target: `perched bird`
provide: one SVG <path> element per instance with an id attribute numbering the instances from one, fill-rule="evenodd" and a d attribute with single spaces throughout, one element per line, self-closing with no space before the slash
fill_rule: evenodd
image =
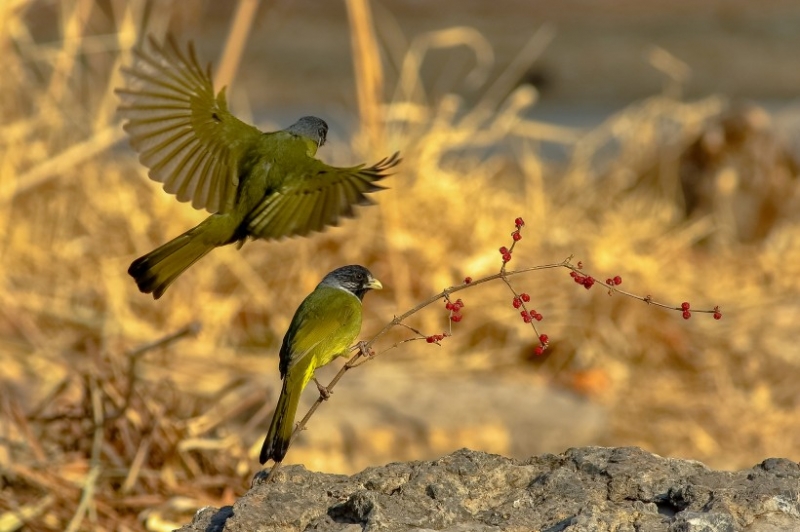
<path id="1" fill-rule="evenodd" d="M 143 293 L 152 293 L 157 300 L 180 274 L 214 248 L 236 242 L 242 245 L 247 238 L 272 240 L 322 230 L 329 225 L 337 225 L 340 217 L 353 217 L 353 205 L 367 205 L 373 203 L 366 195 L 384 188 L 375 183 L 401 161 L 397 153 L 371 166 L 332 167 L 315 158 L 316 151 L 326 140 L 328 125 L 319 118 L 306 116 L 284 130 L 266 133 L 239 120 L 228 111 L 224 87 L 215 97 L 210 68 L 201 69 L 191 43 L 185 55 L 170 38 L 162 46 L 151 38 L 149 50 L 137 49 L 133 67 L 123 69 L 127 86 L 116 91 L 122 100 L 119 110 L 132 146 L 139 154 L 139 160 L 150 169 L 150 178 L 163 184 L 164 190 L 183 202 L 191 201 L 194 208 L 205 209 L 212 214 L 197 226 L 133 262 L 128 271 Z"/>
<path id="2" fill-rule="evenodd" d="M 360 330 L 362 318 L 362 300 L 367 291 L 383 287 L 364 266 L 351 265 L 339 268 L 327 274 L 313 292 L 307 296 L 296 311 L 281 346 L 279 367 L 283 384 L 276 408 L 260 454 L 260 464 L 272 459 L 276 462 L 282 462 L 288 448 L 294 428 L 294 419 L 302 391 L 314 375 L 315 370 L 331 362 L 334 358 L 346 355 Z"/>

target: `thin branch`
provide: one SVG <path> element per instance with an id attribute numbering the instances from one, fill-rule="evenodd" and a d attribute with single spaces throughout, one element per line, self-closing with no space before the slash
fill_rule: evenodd
<path id="1" fill-rule="evenodd" d="M 126 354 L 128 362 L 127 374 L 128 378 L 128 385 L 125 394 L 123 404 L 116 412 L 109 413 L 106 417 L 106 421 L 112 421 L 120 417 L 126 412 L 130 405 L 132 400 L 135 387 L 136 377 L 136 366 L 140 358 L 147 353 L 158 348 L 165 347 L 184 338 L 196 336 L 200 332 L 201 326 L 199 322 L 192 322 L 177 331 L 152 342 L 139 347 L 132 351 Z"/>

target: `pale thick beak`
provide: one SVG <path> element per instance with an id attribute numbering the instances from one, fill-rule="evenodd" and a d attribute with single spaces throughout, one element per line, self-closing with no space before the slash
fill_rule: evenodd
<path id="1" fill-rule="evenodd" d="M 371 278 L 367 284 L 366 287 L 370 289 L 377 290 L 381 290 L 383 287 L 382 283 L 378 280 L 374 278 Z"/>

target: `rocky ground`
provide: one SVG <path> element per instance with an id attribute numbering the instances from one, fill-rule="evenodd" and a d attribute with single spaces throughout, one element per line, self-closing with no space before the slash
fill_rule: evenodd
<path id="1" fill-rule="evenodd" d="M 521 461 L 463 449 L 433 461 L 397 463 L 371 468 L 350 477 L 311 472 L 300 466 L 287 466 L 276 473 L 275 482 L 265 483 L 263 474 L 255 478 L 253 487 L 230 507 L 202 509 L 181 531 L 351 531 L 399 530 L 406 531 L 507 531 L 590 532 L 602 531 L 683 532 L 778 532 L 800 530 L 800 464 L 785 459 L 771 458 L 749 469 L 735 472 L 715 471 L 695 461 L 664 458 L 635 448 L 574 447 L 561 455 L 545 454 Z"/>

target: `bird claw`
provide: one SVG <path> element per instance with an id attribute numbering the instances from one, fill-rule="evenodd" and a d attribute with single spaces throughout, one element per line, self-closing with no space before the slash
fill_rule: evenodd
<path id="1" fill-rule="evenodd" d="M 366 341 L 360 341 L 357 345 L 358 350 L 361 356 L 367 359 L 370 359 L 377 355 L 375 353 Z"/>
<path id="2" fill-rule="evenodd" d="M 323 385 L 314 377 L 313 379 L 316 385 L 322 399 L 326 401 L 329 399 L 332 393 L 328 388 Z"/>
<path id="3" fill-rule="evenodd" d="M 376 353 L 368 346 L 368 342 L 364 341 L 361 341 L 356 344 L 356 348 L 358 353 L 347 365 L 348 368 L 352 368 L 357 367 L 369 361 L 376 356 Z"/>

